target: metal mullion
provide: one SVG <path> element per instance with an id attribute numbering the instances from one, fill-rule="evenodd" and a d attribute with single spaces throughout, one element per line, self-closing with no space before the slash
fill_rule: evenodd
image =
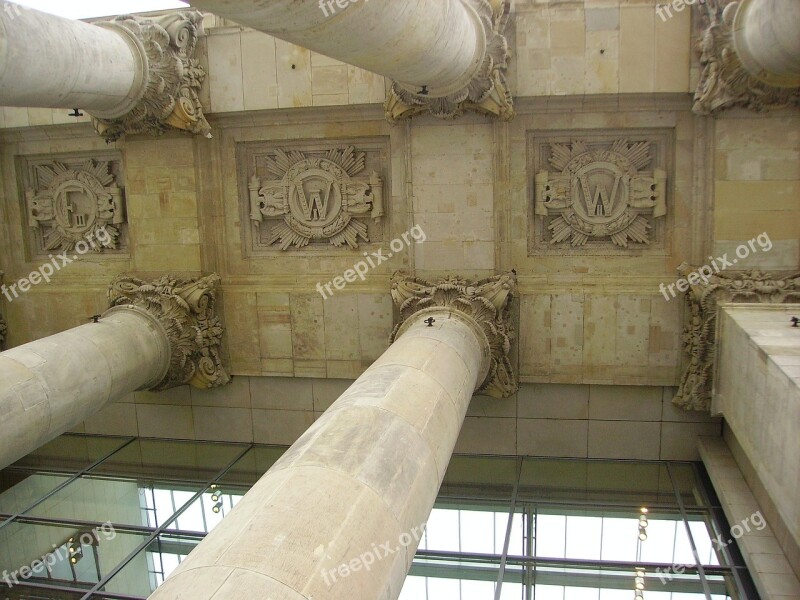
<path id="1" fill-rule="evenodd" d="M 536 504 L 528 504 L 526 507 L 526 518 L 527 518 L 529 534 L 526 547 L 526 554 L 532 558 L 536 557 L 536 546 L 538 538 L 537 529 L 536 531 L 538 513 Z M 526 576 L 524 581 L 525 595 L 526 600 L 533 600 L 534 596 L 535 578 L 535 562 L 524 566 Z"/>
<path id="2" fill-rule="evenodd" d="M 511 531 L 516 508 L 517 498 L 523 463 L 523 460 L 520 456 L 517 460 L 517 471 L 512 496 L 502 556 L 498 573 L 494 600 L 500 600 L 500 597 L 507 559 L 510 542 Z"/>
<path id="3" fill-rule="evenodd" d="M 16 523 L 46 525 L 57 526 L 61 525 L 70 526 L 78 528 L 91 528 L 89 529 L 101 528 L 106 522 L 78 520 L 79 519 L 60 518 L 42 517 L 25 515 L 21 515 Z M 118 524 L 111 523 L 115 530 L 124 533 L 148 533 L 152 531 L 152 527 L 141 526 L 125 524 Z"/>
<path id="4" fill-rule="evenodd" d="M 709 478 L 703 476 L 697 463 L 692 463 L 695 478 L 699 485 L 702 498 L 707 507 L 707 514 L 710 516 L 713 528 L 718 535 L 722 534 L 721 527 L 722 523 L 719 517 L 721 515 L 727 524 L 727 518 L 724 513 L 721 503 L 717 504 L 712 503 L 708 491 L 709 485 L 713 490 L 713 485 Z M 747 597 L 746 591 L 752 586 L 745 585 L 740 576 L 739 569 L 728 548 L 728 543 L 720 549 L 730 569 L 731 574 L 735 582 L 739 594 Z"/>
<path id="5" fill-rule="evenodd" d="M 231 468 L 248 453 L 254 444 L 250 444 L 245 446 L 243 450 L 212 478 L 206 482 L 196 494 L 179 510 L 170 518 L 152 532 L 148 539 L 143 542 L 136 548 L 88 592 L 80 600 L 91 600 L 93 593 L 102 593 L 101 588 L 105 585 L 125 567 L 128 565 L 133 558 L 161 535 L 172 522 L 177 521 L 180 515 L 200 497 L 201 497 L 210 486 L 221 478 Z"/>
<path id="6" fill-rule="evenodd" d="M 711 600 L 711 592 L 706 577 L 705 570 L 701 562 L 689 525 L 688 516 L 673 473 L 671 468 L 669 462 L 665 462 L 667 471 L 682 518 L 699 574 L 703 591 L 707 600 Z"/>
<path id="7" fill-rule="evenodd" d="M 78 479 L 92 469 L 99 465 L 106 460 L 138 439 L 132 436 L 128 441 L 99 459 L 85 468 L 79 471 L 64 482 L 40 498 L 25 509 L 14 514 L 7 520 L 0 523 L 0 529 L 13 522 L 18 518 L 50 498 L 70 484 Z"/>

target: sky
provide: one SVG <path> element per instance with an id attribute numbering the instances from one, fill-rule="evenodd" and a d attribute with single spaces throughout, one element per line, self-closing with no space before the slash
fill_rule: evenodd
<path id="1" fill-rule="evenodd" d="M 72 0 L 66 2 L 62 0 L 11 0 L 18 4 L 64 17 L 78 19 L 133 13 L 184 7 L 188 6 L 188 2 L 176 0 Z"/>

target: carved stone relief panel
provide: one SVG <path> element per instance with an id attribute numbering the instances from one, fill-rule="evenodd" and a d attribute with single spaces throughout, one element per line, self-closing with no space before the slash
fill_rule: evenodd
<path id="1" fill-rule="evenodd" d="M 583 132 L 528 132 L 529 189 L 530 193 L 529 254 L 609 255 L 664 253 L 667 215 L 670 202 L 668 173 L 672 171 L 672 136 L 669 130 L 633 131 L 629 130 L 602 134 Z"/>
<path id="2" fill-rule="evenodd" d="M 126 255 L 128 251 L 128 237 L 121 157 L 117 152 L 104 154 L 25 157 L 21 159 L 22 197 L 28 230 L 28 249 L 31 256 L 52 254 L 76 249 L 99 254 Z"/>
<path id="3" fill-rule="evenodd" d="M 315 142 L 241 143 L 237 149 L 242 213 L 246 255 L 272 254 L 288 251 L 318 251 L 322 252 L 356 250 L 363 244 L 378 242 L 384 240 L 386 203 L 389 194 L 388 171 L 388 142 L 382 139 Z"/>

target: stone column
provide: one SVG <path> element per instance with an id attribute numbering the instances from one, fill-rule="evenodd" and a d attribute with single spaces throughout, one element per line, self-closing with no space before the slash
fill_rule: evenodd
<path id="1" fill-rule="evenodd" d="M 0 353 L 0 469 L 4 467 L 78 424 L 107 405 L 136 390 L 161 390 L 187 383 L 204 388 L 222 385 L 229 380 L 217 354 L 223 329 L 214 313 L 214 288 L 219 278 L 213 276 L 190 281 L 177 280 L 167 277 L 148 283 L 129 277 L 120 277 L 113 283 L 109 293 L 111 308 L 103 314 L 92 318 L 93 322 Z"/>
<path id="2" fill-rule="evenodd" d="M 0 0 L 0 106 L 11 106 L 85 109 L 92 115 L 96 129 L 106 140 L 113 141 L 125 134 L 147 133 L 158 134 L 173 128 L 209 135 L 210 127 L 205 119 L 197 93 L 206 73 L 193 57 L 197 38 L 202 32 L 202 15 L 198 12 L 177 12 L 154 19 L 125 16 L 95 25 L 59 17 Z"/>
<path id="3" fill-rule="evenodd" d="M 468 109 L 506 119 L 513 118 L 513 102 L 505 80 L 509 52 L 504 34 L 510 8 L 509 0 L 274 0 L 268 2 L 254 2 L 246 0 L 195 0 L 193 5 L 253 28 L 336 59 L 385 76 L 394 80 L 385 113 L 390 120 L 406 118 L 429 111 L 437 117 L 452 118 Z"/>
<path id="4" fill-rule="evenodd" d="M 396 599 L 399 595 L 450 458 L 471 397 L 476 390 L 496 395 L 512 394 L 516 389 L 508 358 L 510 343 L 509 307 L 516 285 L 514 275 L 499 276 L 473 284 L 454 277 L 434 284 L 397 275 L 391 290 L 401 318 L 393 335 L 394 343 L 310 428 L 262 478 L 152 596 L 156 600 L 175 600 L 182 598 L 225 600 Z"/>
<path id="5" fill-rule="evenodd" d="M 737 54 L 747 72 L 758 79 L 772 86 L 793 88 L 800 87 L 800 3 L 795 0 L 740 0 L 734 16 L 732 29 L 734 46 Z"/>
<path id="6" fill-rule="evenodd" d="M 703 69 L 695 96 L 695 113 L 710 114 L 728 108 L 738 106 L 758 111 L 800 105 L 800 3 L 795 0 L 709 0 L 698 5 L 703 17 L 703 28 L 698 35 L 697 49 Z"/>

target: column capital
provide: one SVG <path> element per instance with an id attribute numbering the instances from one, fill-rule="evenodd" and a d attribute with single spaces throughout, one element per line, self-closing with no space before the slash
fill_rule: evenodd
<path id="1" fill-rule="evenodd" d="M 144 310 L 161 324 L 168 339 L 171 351 L 170 366 L 166 376 L 151 389 L 159 391 L 186 384 L 202 389 L 222 386 L 231 380 L 222 363 L 220 349 L 224 329 L 215 310 L 215 290 L 220 280 L 217 274 L 188 280 L 179 279 L 168 275 L 153 281 L 145 281 L 131 276 L 121 275 L 112 282 L 108 294 L 110 307 L 132 306 Z"/>
<path id="2" fill-rule="evenodd" d="M 129 110 L 121 116 L 92 112 L 94 128 L 108 142 L 114 141 L 127 134 L 146 134 L 159 135 L 172 129 L 184 130 L 210 137 L 210 126 L 205 118 L 198 93 L 207 72 L 194 56 L 198 36 L 202 35 L 202 14 L 198 11 L 182 11 L 154 18 L 147 18 L 125 15 L 97 24 L 117 32 L 131 46 L 140 68 L 140 94 L 130 100 Z"/>
<path id="3" fill-rule="evenodd" d="M 475 391 L 499 398 L 513 395 L 518 390 L 518 381 L 510 362 L 510 351 L 514 333 L 510 320 L 510 306 L 517 289 L 516 274 L 512 272 L 476 281 L 472 281 L 456 276 L 443 278 L 434 283 L 410 276 L 400 270 L 393 275 L 391 293 L 395 306 L 399 312 L 399 317 L 390 339 L 393 344 L 405 322 L 421 310 L 437 307 L 454 310 L 474 321 L 478 329 L 482 330 L 488 340 L 490 359 L 488 374 Z"/>
<path id="4" fill-rule="evenodd" d="M 697 7 L 702 13 L 702 25 L 695 44 L 702 70 L 695 94 L 693 112 L 707 116 L 728 108 L 741 107 L 758 112 L 800 105 L 800 88 L 789 86 L 777 87 L 775 79 L 762 69 L 757 73 L 753 72 L 752 61 L 746 60 L 752 66 L 749 70 L 743 59 L 747 59 L 741 42 L 737 46 L 737 39 L 741 40 L 748 0 L 708 0 Z M 764 40 L 768 44 L 775 40 Z"/>
<path id="5" fill-rule="evenodd" d="M 474 112 L 495 117 L 505 121 L 511 120 L 515 114 L 512 97 L 505 77 L 510 57 L 508 43 L 504 34 L 509 18 L 510 0 L 461 0 L 469 12 L 475 16 L 483 30 L 483 56 L 478 69 L 464 85 L 452 90 L 437 90 L 435 80 L 427 89 L 411 88 L 398 81 L 393 81 L 385 105 L 386 120 L 393 123 L 427 113 L 441 119 L 453 119 L 467 112 Z"/>
<path id="6" fill-rule="evenodd" d="M 713 372 L 716 347 L 716 323 L 718 306 L 723 303 L 754 303 L 777 304 L 800 301 L 800 272 L 782 271 L 761 271 L 757 270 L 733 272 L 721 271 L 702 279 L 700 269 L 684 263 L 678 267 L 679 274 L 686 279 L 689 288 L 685 295 L 689 311 L 689 317 L 682 336 L 683 348 L 688 363 L 681 377 L 679 388 L 672 403 L 686 410 L 709 411 L 711 406 L 713 383 Z M 692 283 L 690 275 L 694 275 L 696 283 Z"/>

